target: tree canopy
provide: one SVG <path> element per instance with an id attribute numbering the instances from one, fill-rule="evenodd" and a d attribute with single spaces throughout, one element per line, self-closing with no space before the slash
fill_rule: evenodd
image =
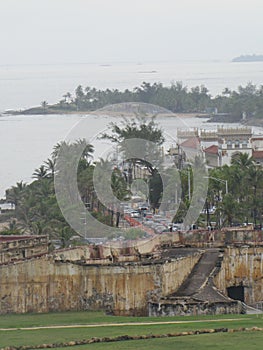
<path id="1" fill-rule="evenodd" d="M 156 105 L 164 108 L 174 113 L 205 113 L 210 114 L 214 112 L 225 114 L 228 120 L 238 120 L 254 118 L 263 119 L 263 85 L 257 86 L 250 82 L 245 86 L 238 86 L 236 90 L 232 90 L 227 87 L 219 94 L 215 96 L 211 95 L 207 87 L 203 85 L 189 88 L 180 81 L 176 81 L 167 86 L 160 83 L 154 83 L 144 82 L 130 90 L 126 89 L 123 91 L 116 89 L 108 89 L 103 90 L 88 86 L 84 87 L 81 85 L 77 86 L 74 93 L 70 92 L 65 93 L 59 102 L 51 105 L 45 101 L 41 102 L 41 107 L 31 108 L 22 112 L 25 114 L 35 114 L 64 112 L 81 111 L 94 111 L 109 105 L 117 104 L 127 102 L 144 103 Z"/>

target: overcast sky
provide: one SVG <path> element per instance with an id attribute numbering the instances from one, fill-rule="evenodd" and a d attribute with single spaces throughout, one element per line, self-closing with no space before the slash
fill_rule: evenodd
<path id="1" fill-rule="evenodd" d="M 244 53 L 263 53 L 263 0 L 102 0 L 0 0 L 0 64 L 61 63 L 88 63 L 164 61 L 189 60 L 223 59 L 227 60 Z"/>

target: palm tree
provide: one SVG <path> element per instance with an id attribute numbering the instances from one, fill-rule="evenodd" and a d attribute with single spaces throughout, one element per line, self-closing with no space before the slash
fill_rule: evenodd
<path id="1" fill-rule="evenodd" d="M 223 227 L 226 223 L 227 224 L 231 226 L 235 219 L 239 220 L 241 215 L 240 206 L 240 205 L 235 199 L 232 194 L 228 193 L 228 194 L 224 196 L 222 203 L 221 201 L 216 211 L 219 212 L 221 216 L 222 214 L 223 220 Z"/>
<path id="2" fill-rule="evenodd" d="M 93 157 L 92 154 L 94 151 L 94 146 L 88 143 L 86 139 L 78 139 L 73 145 L 73 146 L 78 147 L 80 147 L 80 149 L 83 149 L 82 156 L 83 159 L 88 160 L 88 159 Z"/>
<path id="3" fill-rule="evenodd" d="M 249 167 L 247 175 L 248 193 L 248 202 L 251 209 L 254 223 L 255 225 L 259 213 L 259 218 L 261 222 L 262 217 L 263 203 L 262 199 L 263 189 L 263 172 L 262 168 L 254 164 Z"/>
<path id="4" fill-rule="evenodd" d="M 52 178 L 53 180 L 55 171 L 55 165 L 56 161 L 52 159 L 48 158 L 47 161 L 44 162 L 45 166 L 45 168 L 47 171 L 47 176 Z"/>
<path id="5" fill-rule="evenodd" d="M 8 226 L 4 227 L 0 233 L 3 235 L 18 235 L 22 233 L 20 224 L 18 226 L 17 220 L 13 219 L 9 222 Z"/>
<path id="6" fill-rule="evenodd" d="M 27 186 L 25 182 L 24 184 L 23 181 L 16 183 L 16 186 L 12 186 L 11 189 L 6 190 L 6 198 L 7 202 L 11 203 L 16 207 L 21 199 L 25 190 Z"/>
<path id="7" fill-rule="evenodd" d="M 41 165 L 37 170 L 36 168 L 32 176 L 32 177 L 39 180 L 42 179 L 47 178 L 48 175 L 46 167 L 43 165 Z"/>
<path id="8" fill-rule="evenodd" d="M 111 184 L 112 190 L 116 198 L 121 201 L 126 200 L 131 195 L 131 191 L 127 188 L 127 183 L 122 175 L 121 171 L 117 168 L 113 171 L 111 179 Z M 117 211 L 116 214 L 116 227 L 120 226 L 119 225 L 120 215 L 120 211 Z M 113 216 L 113 211 L 112 214 Z"/>
<path id="9" fill-rule="evenodd" d="M 70 92 L 67 92 L 64 96 L 63 94 L 64 100 L 64 102 L 68 104 L 71 102 L 72 102 L 72 96 Z"/>
<path id="10" fill-rule="evenodd" d="M 122 201 L 126 199 L 131 195 L 131 191 L 127 188 L 127 184 L 121 172 L 118 168 L 115 168 L 112 174 L 111 180 L 111 184 L 112 190 L 115 196 L 118 200 Z"/>
<path id="11" fill-rule="evenodd" d="M 65 226 L 61 228 L 59 232 L 60 232 L 60 237 L 62 244 L 62 248 L 68 247 L 70 243 L 70 239 L 73 235 L 72 231 L 69 226 Z"/>
<path id="12" fill-rule="evenodd" d="M 95 191 L 94 193 L 93 177 L 94 167 L 95 166 L 91 165 L 84 169 L 79 173 L 78 178 L 78 187 L 82 200 L 85 204 L 88 203 L 90 204 L 90 209 L 93 210 L 93 206 L 95 198 Z"/>
<path id="13" fill-rule="evenodd" d="M 58 157 L 59 153 L 63 147 L 63 149 L 66 149 L 68 146 L 69 148 L 69 143 L 65 141 L 60 141 L 62 142 L 58 142 L 53 148 L 53 150 L 51 156 L 52 154 L 52 159 L 54 160 Z"/>
<path id="14" fill-rule="evenodd" d="M 238 167 L 242 170 L 248 169 L 254 162 L 254 161 L 253 157 L 250 157 L 248 153 L 243 153 L 239 152 L 235 154 L 232 157 L 231 161 L 231 165 L 237 166 Z"/>
<path id="15" fill-rule="evenodd" d="M 48 107 L 48 102 L 46 101 L 42 101 L 41 104 L 42 109 L 43 107 L 45 114 Z"/>

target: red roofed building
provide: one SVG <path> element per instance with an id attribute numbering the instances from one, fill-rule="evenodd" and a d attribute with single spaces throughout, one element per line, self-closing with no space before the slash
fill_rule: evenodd
<path id="1" fill-rule="evenodd" d="M 261 150 L 253 150 L 252 152 L 252 156 L 258 164 L 263 165 L 263 151 Z"/>
<path id="2" fill-rule="evenodd" d="M 251 138 L 252 148 L 257 151 L 262 151 L 263 149 L 263 136 L 257 135 L 259 136 L 254 136 Z"/>
<path id="3" fill-rule="evenodd" d="M 219 164 L 218 150 L 218 146 L 216 145 L 212 145 L 205 149 L 204 150 L 205 158 L 208 166 L 213 167 L 217 167 Z"/>
<path id="4" fill-rule="evenodd" d="M 191 138 L 190 138 L 186 140 L 181 143 L 181 147 L 183 147 L 187 148 L 196 149 L 200 148 L 200 142 L 199 138 L 195 137 Z"/>
<path id="5" fill-rule="evenodd" d="M 186 159 L 190 160 L 195 158 L 195 156 L 200 155 L 201 155 L 202 152 L 201 151 L 200 139 L 197 137 L 191 137 L 193 138 L 189 138 L 181 143 L 180 146 L 183 151 L 184 151 L 186 158 Z"/>

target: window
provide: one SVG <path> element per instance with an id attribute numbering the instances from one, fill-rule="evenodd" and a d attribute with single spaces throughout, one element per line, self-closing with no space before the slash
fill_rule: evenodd
<path id="1" fill-rule="evenodd" d="M 230 141 L 227 141 L 227 149 L 232 149 L 232 141 L 228 140 Z"/>
<path id="2" fill-rule="evenodd" d="M 248 141 L 244 140 L 242 142 L 242 148 L 247 148 L 248 146 L 247 142 Z"/>

